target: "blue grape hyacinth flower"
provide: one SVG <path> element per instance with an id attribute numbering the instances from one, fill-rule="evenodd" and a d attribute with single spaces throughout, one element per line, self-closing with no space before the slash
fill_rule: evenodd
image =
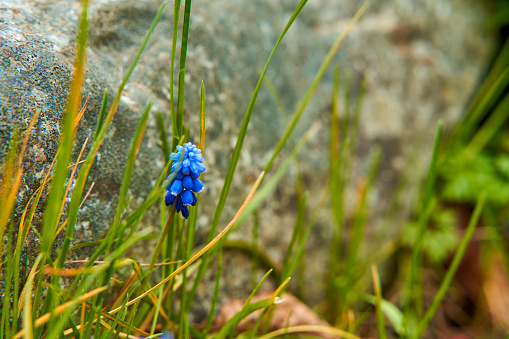
<path id="1" fill-rule="evenodd" d="M 172 162 L 171 169 L 171 173 L 165 183 L 167 191 L 165 198 L 165 202 L 166 206 L 174 205 L 177 212 L 181 212 L 183 216 L 187 219 L 189 215 L 188 206 L 195 206 L 197 201 L 195 193 L 200 193 L 203 189 L 203 183 L 198 179 L 202 172 L 206 170 L 201 152 L 194 144 L 189 142 L 181 146 L 177 146 L 176 152 L 171 153 L 169 158 Z"/>

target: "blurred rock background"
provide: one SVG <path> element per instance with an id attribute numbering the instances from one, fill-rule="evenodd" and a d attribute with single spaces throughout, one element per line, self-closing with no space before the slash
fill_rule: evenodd
<path id="1" fill-rule="evenodd" d="M 381 144 L 384 154 L 372 204 L 375 215 L 384 208 L 409 155 L 418 147 L 422 153 L 415 165 L 415 180 L 422 178 L 438 119 L 443 119 L 448 127 L 458 119 L 487 67 L 494 49 L 494 38 L 485 29 L 486 10 L 480 1 L 432 0 L 416 2 L 408 0 L 375 1 L 346 39 L 336 58 L 345 74 L 351 74 L 354 99 L 363 73 L 367 80 L 368 88 L 361 117 L 360 139 L 356 172 L 363 175 L 372 145 Z M 191 129 L 191 137 L 196 143 L 198 131 L 199 88 L 203 79 L 206 91 L 207 130 L 205 156 L 207 168 L 204 178 L 206 189 L 202 194 L 198 224 L 197 245 L 204 243 L 243 116 L 262 67 L 298 1 L 274 1 L 194 0 L 192 6 L 187 62 L 185 122 Z M 4 156 L 13 126 L 25 128 L 37 109 L 42 111 L 25 160 L 26 171 L 19 197 L 18 214 L 36 189 L 54 157 L 58 143 L 60 119 L 64 110 L 74 55 L 76 27 L 80 9 L 79 1 L 32 1 L 2 0 L 0 6 L 0 155 Z M 96 184 L 81 212 L 73 244 L 100 239 L 112 220 L 131 136 L 147 101 L 154 97 L 154 107 L 136 165 L 136 169 L 129 193 L 134 207 L 143 201 L 165 164 L 156 125 L 155 112 L 162 112 L 169 130 L 169 85 L 173 6 L 170 2 L 125 90 L 116 116 L 98 155 L 90 180 Z M 160 5 L 159 1 L 99 0 L 90 2 L 90 34 L 83 102 L 88 99 L 88 107 L 77 132 L 76 150 L 93 134 L 103 93 L 108 88 L 112 98 Z M 309 2 L 287 35 L 270 66 L 268 76 L 276 86 L 288 111 L 292 112 L 305 92 L 330 46 L 363 2 L 357 1 L 318 0 Z M 230 195 L 219 228 L 223 227 L 233 216 L 254 180 L 268 160 L 287 122 L 280 113 L 268 89 L 264 85 L 258 99 Z M 328 170 L 327 151 L 332 74 L 330 69 L 294 134 L 296 139 L 315 121 L 322 122 L 322 130 L 301 156 L 305 187 L 310 193 L 310 210 L 317 204 Z M 260 213 L 260 247 L 278 261 L 282 258 L 296 217 L 295 190 L 290 176 L 266 203 Z M 249 289 L 250 258 L 236 255 L 226 257 L 220 304 L 230 297 L 244 297 Z M 319 220 L 307 249 L 307 258 L 316 264 L 309 269 L 319 275 L 325 263 L 318 264 L 329 252 L 322 249 L 330 237 L 331 226 Z M 142 222 L 142 227 L 159 231 L 157 207 Z M 151 246 L 140 246 L 132 254 L 137 260 L 148 261 Z M 27 247 L 29 261 L 36 257 L 37 241 L 33 235 Z M 205 286 L 201 293 L 205 311 L 212 290 Z M 86 259 L 89 249 L 71 252 L 76 259 Z M 250 232 L 247 224 L 241 227 L 242 239 Z M 43 217 L 38 213 L 34 225 L 39 227 Z M 288 154 L 289 148 L 280 156 L 281 160 Z M 195 320 L 202 318 L 198 308 Z"/>

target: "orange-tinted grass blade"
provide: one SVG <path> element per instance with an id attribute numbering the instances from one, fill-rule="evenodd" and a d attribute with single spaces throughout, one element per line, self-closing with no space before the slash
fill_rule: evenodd
<path id="1" fill-rule="evenodd" d="M 91 273 L 95 271 L 99 268 L 87 268 L 63 269 L 55 268 L 47 266 L 46 268 L 45 266 L 45 274 L 47 275 L 51 275 L 68 276 L 66 277 L 72 276 L 76 276 L 82 274 L 86 274 Z"/>
<path id="2" fill-rule="evenodd" d="M 85 113 L 89 98 L 87 97 L 86 101 L 83 106 L 82 108 L 76 117 L 74 121 L 73 129 L 74 128 L 76 128 L 84 114 Z"/>
<path id="3" fill-rule="evenodd" d="M 269 298 L 268 307 L 269 307 L 274 303 L 278 295 L 282 290 L 289 282 L 291 279 L 291 277 L 288 277 L 278 288 L 271 296 L 270 300 Z"/>
<path id="4" fill-rule="evenodd" d="M 172 279 L 190 265 L 197 260 L 206 252 L 216 244 L 231 228 L 235 223 L 246 207 L 252 198 L 266 172 L 262 171 L 242 205 L 230 223 L 210 242 L 205 246 L 196 254 L 190 259 L 167 277 L 157 284 L 136 298 L 130 301 L 126 305 L 126 307 L 131 305 L 135 303 L 164 284 Z M 123 308 L 119 307 L 109 312 L 112 314 L 117 312 Z"/>
<path id="5" fill-rule="evenodd" d="M 73 168 L 64 195 L 60 211 L 60 216 L 62 215 L 70 188 L 73 182 L 73 179 L 77 169 L 77 167 L 84 152 L 86 145 L 88 142 L 89 138 L 87 137 L 82 147 L 78 156 L 77 163 L 72 166 Z M 54 236 L 54 240 L 65 226 L 67 223 L 67 219 L 63 224 L 57 231 Z M 85 105 L 84 109 L 86 107 L 86 103 Z"/>
<path id="6" fill-rule="evenodd" d="M 138 336 L 139 335 L 144 337 L 148 337 L 149 333 L 146 332 L 137 327 L 131 325 L 127 326 L 127 325 L 119 321 L 118 325 L 121 326 L 128 328 L 133 332 L 136 332 Z M 115 318 L 111 316 L 111 313 L 102 312 L 100 319 L 104 319 L 104 318 L 115 321 Z M 84 323 L 81 324 L 76 326 L 77 329 L 80 330 L 84 329 L 87 323 L 82 322 Z M 73 329 L 72 328 L 64 331 L 65 336 L 73 333 Z M 81 304 L 87 309 L 91 309 L 89 305 L 85 303 Z M 96 323 L 97 322 L 97 318 L 92 319 L 92 323 Z"/>
<path id="7" fill-rule="evenodd" d="M 113 334 L 118 334 L 118 337 L 123 338 L 132 338 L 132 335 L 128 335 L 127 333 L 120 332 L 116 330 L 112 330 Z M 110 330 L 111 328 L 111 326 L 106 322 L 102 320 L 101 319 L 101 323 L 106 329 Z M 150 336 L 149 332 L 148 334 L 147 332 L 147 336 Z"/>
<path id="8" fill-rule="evenodd" d="M 385 328 L 385 322 L 381 304 L 382 302 L 382 289 L 381 285 L 380 276 L 377 269 L 375 264 L 372 264 L 371 268 L 373 284 L 374 288 L 375 296 L 375 304 L 376 320 L 378 335 L 379 339 L 387 339 L 387 336 Z"/>
<path id="9" fill-rule="evenodd" d="M 177 260 L 177 261 L 168 262 L 164 263 L 156 263 L 155 266 L 162 266 L 174 264 L 182 262 L 181 260 Z M 66 263 L 86 263 L 89 261 L 87 260 L 71 260 L 69 261 L 64 262 Z M 122 264 L 135 263 L 135 261 L 131 259 L 127 259 L 121 262 Z M 147 263 L 140 263 L 140 266 L 148 266 L 151 264 Z M 96 261 L 93 263 L 108 263 L 110 262 L 100 261 Z"/>
<path id="10" fill-rule="evenodd" d="M 80 209 L 82 207 L 85 201 L 86 201 L 92 190 L 95 185 L 95 182 L 92 182 L 89 189 L 88 190 L 80 205 Z"/>
<path id="11" fill-rule="evenodd" d="M 265 318 L 265 322 L 268 327 L 271 321 L 272 314 L 271 312 L 272 306 L 276 301 L 276 299 L 283 289 L 289 282 L 291 279 L 291 277 L 287 277 L 283 282 L 276 290 L 271 296 L 269 300 L 268 301 L 267 305 L 263 310 L 261 315 L 258 319 L 252 330 L 252 336 L 256 335 L 256 333 L 264 318 Z"/>
<path id="12" fill-rule="evenodd" d="M 22 144 L 19 153 L 15 150 L 15 156 L 12 160 L 12 165 L 7 162 L 4 165 L 4 170 L 1 190 L 0 191 L 2 201 L 4 204 L 0 213 L 0 239 L 2 239 L 5 228 L 15 201 L 16 195 L 17 195 L 23 172 L 22 167 L 23 158 L 28 144 L 30 134 L 42 110 L 37 110 L 30 122 L 24 134 Z M 13 176 L 13 171 L 16 171 L 15 175 Z M 12 181 L 12 177 L 14 177 L 13 183 Z M 17 140 L 15 144 L 17 145 Z"/>
<path id="13" fill-rule="evenodd" d="M 78 329 L 80 330 L 80 336 L 83 336 L 83 332 L 85 327 L 84 328 L 85 322 L 85 318 L 86 302 L 83 302 L 82 305 L 80 319 L 80 325 L 78 325 Z"/>

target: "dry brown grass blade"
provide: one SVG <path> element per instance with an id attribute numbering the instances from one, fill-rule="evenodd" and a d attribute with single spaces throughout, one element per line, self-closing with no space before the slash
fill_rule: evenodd
<path id="1" fill-rule="evenodd" d="M 162 285 L 169 281 L 202 256 L 206 252 L 211 248 L 228 232 L 235 223 L 249 203 L 257 189 L 263 177 L 265 172 L 263 170 L 242 205 L 232 220 L 214 239 L 201 249 L 201 250 L 185 263 L 174 271 L 174 272 L 157 284 L 136 298 L 130 301 L 126 305 L 126 307 L 131 305 L 137 302 L 160 287 Z M 110 312 L 110 314 L 116 313 L 122 309 L 122 307 L 118 307 Z"/>

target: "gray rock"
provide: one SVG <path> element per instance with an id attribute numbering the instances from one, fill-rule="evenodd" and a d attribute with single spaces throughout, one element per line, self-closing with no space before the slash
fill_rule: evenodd
<path id="1" fill-rule="evenodd" d="M 429 0 L 424 2 L 388 0 L 374 3 L 345 41 L 336 58 L 345 71 L 353 73 L 354 95 L 362 73 L 366 75 L 369 86 L 362 115 L 357 172 L 362 175 L 371 145 L 381 142 L 386 155 L 383 159 L 381 176 L 384 180 L 375 189 L 373 205 L 383 207 L 417 135 L 429 146 L 439 117 L 449 125 L 458 119 L 489 59 L 493 40 L 483 32 L 484 9 L 479 2 Z M 185 123 L 190 126 L 192 139 L 197 140 L 200 83 L 204 81 L 206 92 L 207 125 L 205 190 L 202 194 L 197 239 L 199 245 L 204 242 L 244 113 L 262 67 L 297 1 L 216 1 L 194 0 L 192 10 L 186 80 Z M 26 173 L 19 198 L 20 209 L 37 187 L 55 154 L 59 133 L 59 124 L 65 105 L 74 52 L 76 28 L 80 7 L 78 1 L 2 1 L 0 5 L 0 153 L 2 157 L 13 125 L 25 128 L 32 114 L 39 108 L 42 112 L 25 159 Z M 90 181 L 96 185 L 82 210 L 73 243 L 99 239 L 112 220 L 131 136 L 148 99 L 154 97 L 154 112 L 162 111 L 169 124 L 169 85 L 173 6 L 169 4 L 122 97 L 121 104 L 95 164 Z M 114 93 L 139 46 L 159 6 L 159 1 L 93 1 L 90 6 L 90 35 L 83 101 L 88 98 L 87 110 L 78 130 L 76 150 L 93 134 L 104 88 Z M 291 29 L 272 62 L 268 74 L 278 89 L 289 112 L 297 106 L 331 44 L 342 31 L 359 6 L 357 1 L 320 0 L 309 3 Z M 230 195 L 219 228 L 225 227 L 269 157 L 286 124 L 268 90 L 264 86 L 258 99 Z M 309 211 L 316 205 L 327 179 L 327 138 L 332 73 L 328 72 L 294 134 L 297 138 L 316 120 L 323 124 L 321 131 L 302 156 L 306 189 L 311 191 Z M 292 179 L 286 179 L 260 211 L 260 246 L 278 261 L 283 256 L 296 215 Z M 133 197 L 132 208 L 141 202 L 152 187 L 164 164 L 154 115 L 150 116 L 129 193 Z M 315 229 L 307 253 L 310 284 L 314 275 L 321 276 L 326 254 L 331 231 L 330 218 L 324 215 Z M 245 295 L 249 273 L 235 268 L 230 275 L 226 269 L 221 301 L 226 302 L 228 297 Z M 158 230 L 157 207 L 145 218 L 141 227 Z M 133 251 L 139 261 L 147 261 L 151 254 L 145 247 Z M 74 258 L 85 258 L 89 253 L 85 250 L 72 252 Z M 243 225 L 238 237 L 245 238 L 250 225 Z M 205 297 L 196 313 L 202 315 L 208 301 Z M 422 166 L 416 172 L 416 178 L 421 178 Z M 309 292 L 312 301 L 320 294 Z M 40 213 L 34 223 L 40 225 Z"/>

